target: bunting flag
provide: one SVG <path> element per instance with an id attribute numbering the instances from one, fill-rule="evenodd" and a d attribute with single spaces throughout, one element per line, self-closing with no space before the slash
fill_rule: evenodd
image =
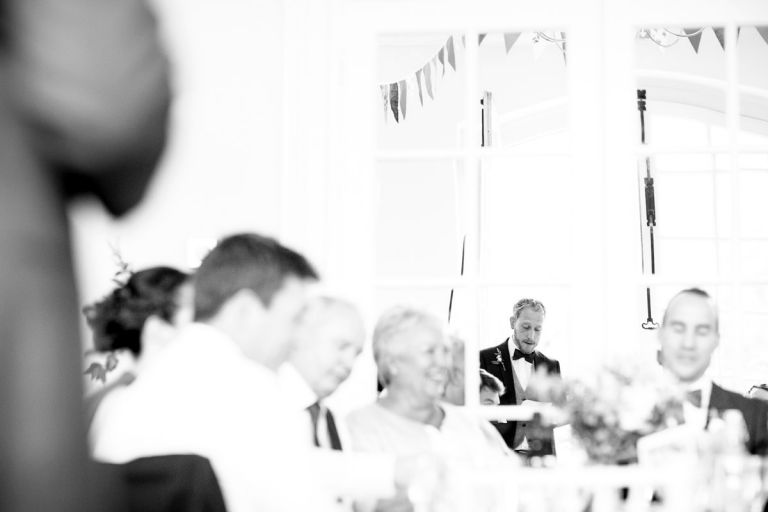
<path id="1" fill-rule="evenodd" d="M 722 28 L 713 28 L 714 33 L 717 39 L 720 44 L 722 49 L 724 49 L 725 44 L 724 39 L 724 29 Z"/>
<path id="2" fill-rule="evenodd" d="M 565 64 L 567 65 L 566 41 L 566 33 L 564 32 L 560 32 L 560 38 L 562 41 L 559 45 L 564 61 Z"/>
<path id="3" fill-rule="evenodd" d="M 407 94 L 407 86 L 405 80 L 401 80 L 399 83 L 399 90 L 400 94 L 399 99 L 399 104 L 402 115 L 402 119 L 405 120 L 406 116 Z"/>
<path id="4" fill-rule="evenodd" d="M 431 68 L 431 62 L 428 62 L 424 65 L 423 70 L 425 81 L 425 86 L 430 99 L 435 99 L 432 91 Z"/>
<path id="5" fill-rule="evenodd" d="M 758 26 L 756 28 L 758 32 L 766 43 L 768 44 L 768 26 Z"/>
<path id="6" fill-rule="evenodd" d="M 505 33 L 504 38 L 506 53 L 509 53 L 512 47 L 520 36 L 520 33 Z"/>
<path id="7" fill-rule="evenodd" d="M 394 116 L 396 122 L 399 122 L 399 102 L 398 83 L 391 83 L 390 86 L 390 92 L 389 96 L 390 100 L 390 106 Z"/>
<path id="8" fill-rule="evenodd" d="M 683 32 L 688 36 L 689 41 L 693 47 L 695 53 L 698 53 L 701 37 L 701 28 L 683 28 Z M 690 35 L 694 33 L 696 35 Z"/>
<path id="9" fill-rule="evenodd" d="M 724 51 L 725 47 L 724 32 L 724 28 L 714 28 L 713 26 L 713 30 L 717 39 L 720 44 L 721 47 Z M 737 40 L 740 35 L 740 33 L 741 27 L 737 27 Z M 759 28 L 757 32 L 760 32 Z"/>
<path id="10" fill-rule="evenodd" d="M 415 75 L 417 83 L 419 97 L 420 103 L 423 107 L 424 102 L 423 98 L 422 85 L 422 73 L 423 71 L 424 70 L 420 69 L 416 71 Z"/>
<path id="11" fill-rule="evenodd" d="M 409 88 L 413 99 L 417 90 L 420 105 L 424 106 L 427 96 L 434 101 L 441 81 L 445 77 L 446 69 L 449 65 L 453 71 L 457 71 L 456 52 L 455 46 L 458 39 L 451 35 L 446 40 L 445 44 L 420 68 L 408 76 L 395 82 L 379 85 L 386 118 L 392 112 L 397 123 L 406 116 Z M 549 32 L 550 36 L 540 32 L 534 32 L 533 57 L 534 62 L 538 61 L 549 45 L 554 43 L 561 52 L 564 60 L 567 64 L 567 45 L 565 32 Z M 697 55 L 699 51 L 703 28 L 692 27 L 682 29 Z M 522 34 L 518 32 L 503 33 L 505 52 L 509 53 Z M 712 28 L 714 34 L 723 50 L 725 45 L 724 28 Z M 768 26 L 755 26 L 756 30 L 764 41 L 768 45 Z M 649 39 L 647 32 L 653 29 L 644 29 L 639 32 L 639 38 Z M 488 33 L 479 33 L 478 46 L 487 38 Z M 462 46 L 466 44 L 466 37 L 462 33 L 460 41 Z M 737 27 L 737 39 L 740 35 L 741 27 Z M 660 51 L 664 52 L 664 47 L 660 45 Z"/>

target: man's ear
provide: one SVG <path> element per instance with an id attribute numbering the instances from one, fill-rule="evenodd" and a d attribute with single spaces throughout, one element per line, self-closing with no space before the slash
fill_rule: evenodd
<path id="1" fill-rule="evenodd" d="M 254 315 L 261 315 L 266 311 L 266 307 L 260 297 L 252 290 L 244 288 L 235 293 L 227 302 L 228 306 L 230 306 L 231 312 L 240 317 L 250 317 Z"/>
<path id="2" fill-rule="evenodd" d="M 514 316 L 509 317 L 510 326 L 514 331 L 514 323 L 515 319 Z"/>

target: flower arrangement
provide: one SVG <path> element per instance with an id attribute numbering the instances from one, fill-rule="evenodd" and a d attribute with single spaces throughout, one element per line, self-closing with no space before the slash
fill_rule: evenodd
<path id="1" fill-rule="evenodd" d="M 539 374 L 533 375 L 529 388 L 533 387 L 539 396 L 555 405 L 570 424 L 572 432 L 592 461 L 602 463 L 635 462 L 637 457 L 636 446 L 640 437 L 683 423 L 683 409 L 684 393 L 667 375 L 655 368 L 646 368 L 632 363 L 606 364 L 587 379 L 558 379 Z"/>

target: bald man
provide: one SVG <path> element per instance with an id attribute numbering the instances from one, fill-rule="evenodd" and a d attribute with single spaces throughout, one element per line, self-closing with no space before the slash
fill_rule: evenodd
<path id="1" fill-rule="evenodd" d="M 312 433 L 306 438 L 317 446 L 334 449 L 341 449 L 341 442 L 334 417 L 322 401 L 333 393 L 348 377 L 358 356 L 362 350 L 365 333 L 361 315 L 355 306 L 343 300 L 329 297 L 316 297 L 311 299 L 300 315 L 295 333 L 295 345 L 287 364 L 280 368 L 281 384 L 290 395 L 289 400 L 307 411 L 307 419 Z"/>
<path id="2" fill-rule="evenodd" d="M 729 409 L 737 409 L 743 414 L 749 435 L 748 448 L 751 453 L 768 454 L 768 403 L 745 397 L 738 393 L 726 390 L 713 382 L 709 370 L 712 357 L 720 342 L 718 313 L 716 305 L 708 293 L 698 288 L 690 288 L 677 293 L 670 301 L 664 314 L 662 326 L 658 333 L 660 348 L 660 363 L 687 389 L 690 403 L 683 405 L 686 422 L 707 428 L 711 412 L 719 413 Z"/>

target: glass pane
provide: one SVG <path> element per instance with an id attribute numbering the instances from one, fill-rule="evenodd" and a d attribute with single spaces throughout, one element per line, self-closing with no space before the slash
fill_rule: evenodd
<path id="1" fill-rule="evenodd" d="M 768 170 L 759 172 L 744 171 L 739 173 L 739 204 L 741 236 L 746 237 L 757 237 L 768 238 L 768 201 L 765 197 L 768 193 Z"/>
<path id="2" fill-rule="evenodd" d="M 579 221 L 574 214 L 577 198 L 573 198 L 572 175 L 567 157 L 519 157 L 486 159 L 482 163 L 482 241 L 481 272 L 485 277 L 503 276 L 528 282 L 538 280 L 544 283 L 555 281 L 565 282 L 569 278 L 571 269 L 570 256 L 572 235 L 578 238 L 578 230 L 574 231 L 574 224 Z"/>
<path id="3" fill-rule="evenodd" d="M 716 235 L 715 225 L 714 180 L 714 175 L 703 173 L 687 173 L 683 174 L 666 173 L 658 175 L 655 181 L 655 191 L 657 219 L 657 233 L 666 237 L 711 237 Z"/>
<path id="4" fill-rule="evenodd" d="M 737 53 L 739 61 L 739 85 L 744 87 L 740 88 L 741 129 L 738 140 L 741 144 L 766 146 L 768 142 L 768 100 L 765 96 L 765 92 L 768 88 L 768 73 L 764 64 L 768 58 L 768 27 L 743 26 L 739 28 L 738 36 Z"/>
<path id="5" fill-rule="evenodd" d="M 464 48 L 461 35 L 445 33 L 421 33 L 384 35 L 379 37 L 378 56 L 379 105 L 381 114 L 378 124 L 378 145 L 380 149 L 456 148 L 461 146 L 460 131 L 464 118 L 465 77 Z"/>
<path id="6" fill-rule="evenodd" d="M 707 276 L 716 275 L 721 269 L 720 263 L 718 259 L 719 253 L 717 244 L 715 240 L 661 239 L 657 241 L 655 258 L 657 274 L 668 276 Z"/>
<path id="7" fill-rule="evenodd" d="M 395 306 L 406 306 L 415 307 L 429 312 L 446 321 L 451 294 L 451 287 L 421 288 L 403 287 L 401 288 L 380 288 L 375 291 L 374 304 L 374 323 L 382 313 Z M 455 292 L 453 311 L 465 311 L 466 294 Z"/>
<path id="8" fill-rule="evenodd" d="M 496 147 L 523 146 L 531 150 L 567 149 L 568 140 L 567 81 L 565 51 L 567 38 L 565 32 L 554 30 L 525 32 L 498 32 L 483 34 L 480 46 L 478 83 L 480 90 L 490 94 L 490 131 L 486 135 L 485 146 Z"/>
<path id="9" fill-rule="evenodd" d="M 458 277 L 460 272 L 462 241 L 460 202 L 458 183 L 459 169 L 452 160 L 432 161 L 405 161 L 380 163 L 377 167 L 378 201 L 376 206 L 377 274 L 382 277 L 407 276 L 416 278 L 433 277 Z"/>

